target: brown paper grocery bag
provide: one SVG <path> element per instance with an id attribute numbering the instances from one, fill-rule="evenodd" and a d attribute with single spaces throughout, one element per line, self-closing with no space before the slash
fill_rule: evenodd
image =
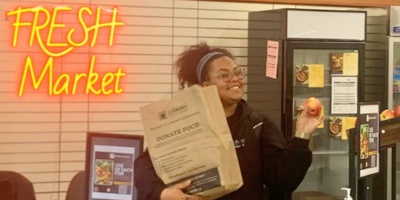
<path id="1" fill-rule="evenodd" d="M 234 191 L 241 187 L 243 183 L 236 153 L 231 136 L 222 105 L 219 98 L 217 90 L 215 86 L 204 87 L 204 88 L 194 85 L 179 92 L 170 100 L 163 100 L 155 102 L 140 108 L 140 111 L 145 132 L 145 137 L 153 165 L 157 174 L 168 186 L 184 180 L 191 179 L 193 184 L 187 189 L 187 193 L 203 195 L 207 199 L 215 199 Z"/>

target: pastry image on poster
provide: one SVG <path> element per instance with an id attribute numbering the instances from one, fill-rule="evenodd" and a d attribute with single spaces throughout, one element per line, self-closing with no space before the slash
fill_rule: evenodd
<path id="1" fill-rule="evenodd" d="M 297 86 L 306 86 L 308 85 L 309 71 L 309 66 L 305 64 L 300 64 L 295 66 L 295 72 L 296 82 Z"/>
<path id="2" fill-rule="evenodd" d="M 331 73 L 334 74 L 343 74 L 343 62 L 344 64 L 343 57 L 343 53 L 332 53 L 331 56 Z"/>
<path id="3" fill-rule="evenodd" d="M 112 185 L 113 183 L 113 172 L 114 164 L 113 160 L 97 159 L 96 158 L 95 169 L 95 179 L 94 184 L 99 185 Z"/>
<path id="4" fill-rule="evenodd" d="M 336 139 L 341 139 L 342 135 L 342 125 L 343 119 L 340 117 L 330 117 L 329 130 L 329 134 L 331 138 Z"/>
<path id="5" fill-rule="evenodd" d="M 360 127 L 360 159 L 367 159 L 369 155 L 369 125 L 367 124 L 361 124 Z"/>

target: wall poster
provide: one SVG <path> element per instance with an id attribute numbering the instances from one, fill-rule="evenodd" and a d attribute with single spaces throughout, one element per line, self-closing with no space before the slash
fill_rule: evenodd
<path id="1" fill-rule="evenodd" d="M 357 119 L 357 125 L 359 137 L 359 169 L 360 178 L 370 175 L 374 174 L 379 173 L 379 148 L 380 144 L 379 131 L 379 103 L 359 103 L 359 113 Z"/>
<path id="2" fill-rule="evenodd" d="M 134 186 L 134 161 L 143 151 L 143 136 L 105 133 L 99 133 L 89 132 L 87 136 L 86 173 L 86 180 L 87 186 L 86 195 L 88 200 L 104 200 L 108 199 L 133 200 L 137 200 L 137 194 L 136 189 Z"/>

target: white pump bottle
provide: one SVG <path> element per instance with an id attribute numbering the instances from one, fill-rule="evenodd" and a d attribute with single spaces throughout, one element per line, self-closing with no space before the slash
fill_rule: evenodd
<path id="1" fill-rule="evenodd" d="M 346 200 L 353 200 L 353 199 L 350 195 L 351 188 L 341 188 L 341 190 L 346 190 L 347 194 L 347 196 L 343 199 Z"/>

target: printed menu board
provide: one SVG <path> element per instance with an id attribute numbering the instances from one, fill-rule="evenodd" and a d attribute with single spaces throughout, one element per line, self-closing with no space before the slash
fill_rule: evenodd
<path id="1" fill-rule="evenodd" d="M 132 199 L 133 181 L 133 166 L 135 155 L 135 149 L 128 147 L 109 146 L 101 145 L 95 145 L 94 147 L 93 170 L 93 187 L 92 195 L 94 198 L 111 199 Z"/>
<path id="2" fill-rule="evenodd" d="M 379 104 L 360 104 L 360 111 L 357 120 L 358 120 L 357 127 L 358 125 L 359 143 L 359 161 L 360 177 L 364 177 L 369 175 L 374 174 L 379 172 L 379 120 Z"/>
<path id="3" fill-rule="evenodd" d="M 87 173 L 85 181 L 86 185 L 85 195 L 87 200 L 137 200 L 137 190 L 134 184 L 134 161 L 143 151 L 144 136 L 140 135 L 135 135 L 93 132 L 87 132 L 86 149 L 85 172 Z"/>

